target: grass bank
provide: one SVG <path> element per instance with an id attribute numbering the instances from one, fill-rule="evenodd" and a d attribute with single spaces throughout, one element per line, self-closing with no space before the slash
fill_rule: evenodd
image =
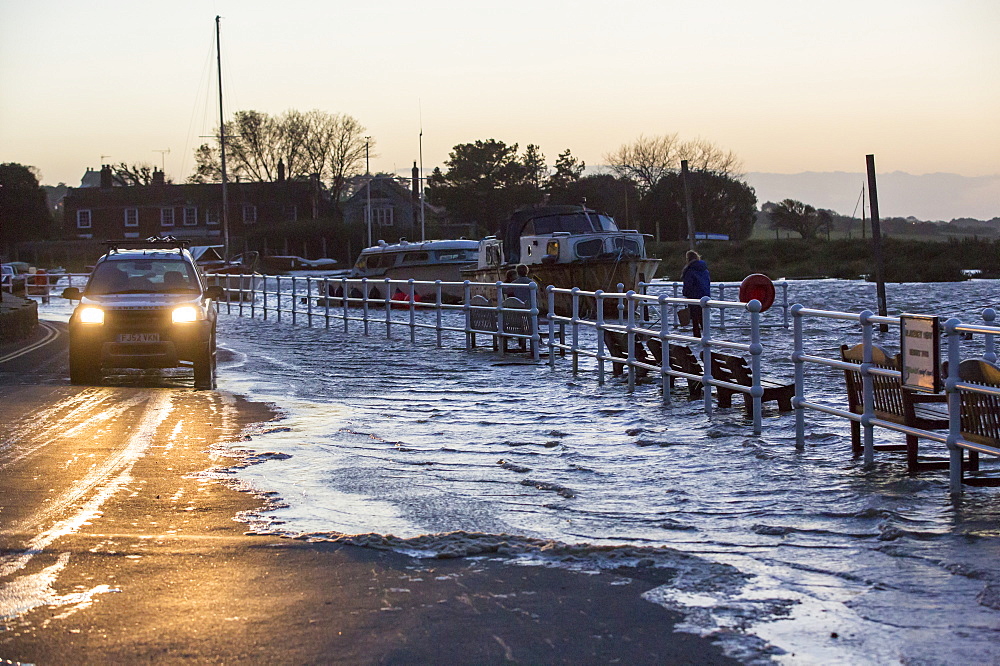
<path id="1" fill-rule="evenodd" d="M 699 243 L 698 251 L 708 263 L 714 281 L 738 281 L 753 273 L 763 273 L 774 279 L 820 277 L 851 279 L 874 274 L 874 260 L 871 240 L 855 239 L 829 240 L 773 239 L 724 242 L 712 241 Z M 966 278 L 961 271 L 971 269 L 983 271 L 984 276 L 1000 277 L 1000 241 L 967 239 L 944 242 L 933 242 L 891 238 L 885 238 L 883 242 L 885 277 L 888 282 L 925 282 L 958 281 Z M 683 267 L 687 242 L 650 243 L 649 253 L 664 260 L 659 273 L 660 278 L 678 278 Z"/>

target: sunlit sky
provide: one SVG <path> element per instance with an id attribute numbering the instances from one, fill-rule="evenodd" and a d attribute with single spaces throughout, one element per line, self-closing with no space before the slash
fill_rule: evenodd
<path id="1" fill-rule="evenodd" d="M 244 108 L 276 113 L 291 109 L 348 113 L 364 123 L 375 142 L 372 171 L 404 170 L 418 159 L 421 125 L 425 171 L 443 162 L 454 145 L 479 139 L 539 145 L 551 164 L 567 148 L 591 167 L 605 163 L 604 155 L 639 136 L 678 133 L 683 139 L 702 137 L 739 154 L 747 171 L 794 173 L 806 171 L 864 171 L 866 153 L 875 153 L 879 172 L 948 172 L 971 176 L 1000 174 L 1000 3 L 996 0 L 842 0 L 820 3 L 797 0 L 615 1 L 510 0 L 490 4 L 465 1 L 296 2 L 203 0 L 160 2 L 0 0 L 0 159 L 38 167 L 44 183 L 77 185 L 85 169 L 109 162 L 162 164 L 172 179 L 182 182 L 193 170 L 193 150 L 218 125 L 214 48 L 215 15 L 222 15 L 223 73 L 227 114 Z"/>

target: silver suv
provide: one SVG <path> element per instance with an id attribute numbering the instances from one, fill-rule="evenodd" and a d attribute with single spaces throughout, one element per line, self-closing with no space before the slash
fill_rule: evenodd
<path id="1" fill-rule="evenodd" d="M 63 290 L 63 298 L 81 301 L 70 318 L 70 379 L 73 384 L 94 384 L 101 379 L 103 368 L 166 368 L 191 365 L 194 371 L 194 384 L 196 389 L 214 389 L 216 384 L 216 301 L 223 296 L 221 287 L 205 285 L 185 242 L 167 237 L 136 241 L 109 242 L 107 252 L 97 263 L 83 291 L 73 287 Z"/>

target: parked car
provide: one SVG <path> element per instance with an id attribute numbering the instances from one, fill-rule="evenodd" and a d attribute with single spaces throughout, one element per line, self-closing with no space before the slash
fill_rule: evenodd
<path id="1" fill-rule="evenodd" d="M 103 368 L 166 368 L 184 366 L 193 366 L 195 388 L 212 389 L 216 384 L 216 301 L 222 297 L 222 287 L 206 285 L 184 241 L 169 239 L 109 243 L 109 250 L 96 264 L 84 289 L 70 287 L 61 292 L 64 298 L 81 301 L 70 318 L 70 379 L 73 384 L 92 384 L 101 380 Z"/>
<path id="2" fill-rule="evenodd" d="M 5 292 L 11 293 L 14 295 L 24 297 L 27 291 L 27 276 L 19 272 L 15 265 L 4 263 L 0 265 L 0 289 Z"/>

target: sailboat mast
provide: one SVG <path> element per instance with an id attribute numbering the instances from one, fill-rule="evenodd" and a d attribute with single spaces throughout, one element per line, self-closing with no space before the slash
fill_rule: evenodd
<path id="1" fill-rule="evenodd" d="M 219 137 L 221 161 L 222 201 L 222 219 L 224 243 L 224 257 L 227 261 L 230 257 L 230 248 L 228 214 L 228 203 L 225 136 L 224 123 L 222 77 L 221 64 L 220 16 L 216 16 L 216 23 L 217 60 L 219 105 Z"/>

